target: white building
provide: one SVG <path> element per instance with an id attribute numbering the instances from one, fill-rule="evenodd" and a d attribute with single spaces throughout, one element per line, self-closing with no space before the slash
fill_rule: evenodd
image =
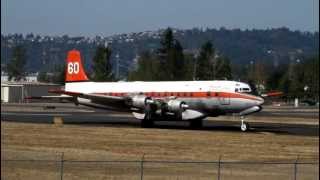
<path id="1" fill-rule="evenodd" d="M 35 73 L 27 75 L 23 81 L 21 82 L 38 82 L 37 79 L 38 73 Z M 5 73 L 1 73 L 1 83 L 10 82 L 14 82 L 13 80 L 9 81 L 8 79 L 8 75 Z"/>
<path id="2" fill-rule="evenodd" d="M 30 102 L 24 98 L 34 96 L 40 96 L 53 95 L 55 94 L 51 94 L 47 91 L 55 89 L 60 89 L 61 87 L 60 85 L 44 83 L 23 82 L 9 82 L 5 83 L 1 83 L 1 103 L 19 103 Z"/>

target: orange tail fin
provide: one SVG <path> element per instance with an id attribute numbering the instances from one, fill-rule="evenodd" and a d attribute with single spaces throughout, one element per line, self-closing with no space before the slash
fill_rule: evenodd
<path id="1" fill-rule="evenodd" d="M 68 82 L 74 82 L 86 81 L 90 80 L 88 79 L 83 67 L 81 59 L 80 52 L 77 50 L 71 50 L 68 52 L 67 59 L 66 73 L 66 77 L 65 81 Z"/>

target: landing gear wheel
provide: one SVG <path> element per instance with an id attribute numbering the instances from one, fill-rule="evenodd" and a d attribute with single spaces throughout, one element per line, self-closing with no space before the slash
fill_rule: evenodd
<path id="1" fill-rule="evenodd" d="M 248 131 L 250 128 L 249 123 L 245 122 L 244 121 L 244 117 L 241 117 L 241 127 L 240 127 L 242 132 Z"/>
<path id="2" fill-rule="evenodd" d="M 198 129 L 203 127 L 203 120 L 201 119 L 197 119 L 195 120 L 191 120 L 190 122 L 190 126 L 191 128 L 195 128 Z"/>
<path id="3" fill-rule="evenodd" d="M 241 131 L 245 132 L 246 131 L 249 129 L 249 124 L 245 122 L 242 124 L 241 125 Z"/>
<path id="4" fill-rule="evenodd" d="M 147 104 L 145 110 L 145 115 L 144 119 L 142 119 L 141 123 L 141 127 L 148 128 L 148 127 L 152 127 L 154 123 L 153 119 L 154 115 L 153 109 L 152 108 L 150 104 Z"/>

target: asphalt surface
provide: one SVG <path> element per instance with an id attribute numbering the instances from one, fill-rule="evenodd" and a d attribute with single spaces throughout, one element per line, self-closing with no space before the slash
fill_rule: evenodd
<path id="1" fill-rule="evenodd" d="M 23 111 L 1 111 L 1 121 L 23 122 L 38 123 L 53 123 L 53 117 L 62 117 L 64 121 L 64 124 L 75 124 L 87 126 L 103 126 L 140 128 L 140 120 L 133 118 L 131 114 L 125 113 L 120 113 L 111 111 L 107 111 L 84 109 L 81 111 L 68 111 L 50 110 L 44 111 L 42 110 L 37 112 Z M 250 123 L 250 131 L 246 133 L 266 133 L 285 134 L 305 136 L 319 136 L 319 124 L 298 124 L 266 122 L 255 122 L 251 120 Z M 241 133 L 240 128 L 240 121 L 230 121 L 222 120 L 214 121 L 205 119 L 203 128 L 196 130 L 211 131 L 224 131 Z M 293 117 L 311 117 L 318 118 L 320 113 L 315 114 L 314 111 L 310 112 L 305 112 L 308 110 L 299 111 L 295 111 L 289 109 L 280 112 L 269 110 L 258 114 L 265 116 L 285 116 L 289 115 Z M 194 130 L 189 127 L 189 122 L 156 122 L 153 128 L 176 129 L 185 129 Z"/>

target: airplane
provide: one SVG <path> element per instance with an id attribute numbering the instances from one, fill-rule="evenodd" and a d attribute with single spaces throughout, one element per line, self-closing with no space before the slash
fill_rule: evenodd
<path id="1" fill-rule="evenodd" d="M 215 117 L 232 113 L 240 114 L 241 123 L 240 127 L 241 131 L 247 131 L 250 125 L 244 121 L 244 116 L 261 111 L 264 98 L 254 95 L 248 94 L 252 91 L 249 85 L 242 82 L 222 80 L 202 81 L 171 81 L 149 82 L 136 81 L 134 82 L 91 82 L 85 72 L 80 53 L 78 50 L 73 49 L 68 52 L 66 62 L 67 63 L 66 70 L 65 86 L 64 90 L 51 90 L 50 93 L 60 94 L 60 96 L 52 96 L 30 97 L 27 99 L 37 99 L 56 98 L 65 99 L 73 102 L 77 105 L 81 105 L 118 111 L 124 111 L 131 112 L 135 118 L 141 120 L 141 126 L 146 128 L 153 126 L 154 122 L 163 120 L 170 121 L 189 121 L 191 127 L 197 128 L 202 127 L 204 118 L 209 117 Z"/>

